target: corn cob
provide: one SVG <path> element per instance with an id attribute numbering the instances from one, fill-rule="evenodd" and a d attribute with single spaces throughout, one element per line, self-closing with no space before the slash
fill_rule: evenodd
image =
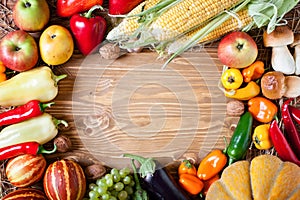
<path id="1" fill-rule="evenodd" d="M 122 38 L 126 38 L 130 37 L 130 36 L 139 26 L 140 25 L 138 21 L 139 19 L 139 17 L 127 17 L 129 18 L 124 18 L 124 19 L 118 26 L 114 28 L 108 33 L 107 38 L 109 40 L 118 40 Z M 156 5 L 160 0 L 147 0 L 143 2 L 142 2 L 131 11 L 128 14 L 128 16 L 132 16 L 136 15 L 140 13 L 144 10 L 146 10 Z"/>
<path id="2" fill-rule="evenodd" d="M 150 25 L 150 30 L 158 42 L 159 41 L 166 41 L 186 32 L 197 25 L 201 24 L 225 10 L 229 9 L 241 2 L 240 0 L 209 0 L 211 1 L 203 0 L 182 0 L 181 2 L 174 6 L 164 13 L 155 21 Z"/>
<path id="3" fill-rule="evenodd" d="M 248 9 L 244 9 L 234 14 L 237 16 L 232 16 L 218 27 L 204 37 L 200 40 L 199 39 L 198 44 L 201 44 L 207 42 L 213 41 L 220 38 L 222 36 L 232 31 L 239 30 L 247 26 L 253 22 L 253 18 L 248 14 Z M 181 38 L 178 40 L 173 42 L 168 48 L 168 54 L 173 53 L 188 40 L 192 37 L 206 25 L 205 23 L 197 28 L 191 31 L 186 34 Z"/>
<path id="4" fill-rule="evenodd" d="M 232 17 L 226 21 L 220 26 L 211 32 L 209 34 L 199 41 L 199 43 L 201 43 L 215 40 L 228 33 L 232 31 L 239 30 L 245 27 L 251 23 L 252 21 L 253 23 L 253 18 L 250 16 L 249 16 L 247 8 L 236 13 L 237 16 L 236 17 Z M 191 37 L 197 32 L 201 29 L 198 29 L 191 32 L 186 36 Z"/>

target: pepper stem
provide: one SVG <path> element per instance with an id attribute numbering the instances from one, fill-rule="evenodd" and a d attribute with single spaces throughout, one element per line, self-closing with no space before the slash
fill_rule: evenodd
<path id="1" fill-rule="evenodd" d="M 236 160 L 233 158 L 229 157 L 228 166 L 233 164 Z"/>
<path id="2" fill-rule="evenodd" d="M 94 5 L 96 6 L 91 7 L 88 12 L 87 11 L 84 15 L 83 13 L 83 17 L 87 18 L 91 18 L 92 14 L 93 11 L 97 9 L 104 10 L 102 6 L 98 5 Z"/>
<path id="3" fill-rule="evenodd" d="M 40 103 L 40 107 L 41 111 L 43 111 L 47 108 L 52 107 L 50 106 L 56 103 L 53 102 L 49 102 L 51 103 Z"/>
<path id="4" fill-rule="evenodd" d="M 228 153 L 227 152 L 228 147 L 228 143 L 226 137 L 224 135 L 223 139 L 224 137 L 225 149 L 223 151 L 224 154 Z"/>
<path id="5" fill-rule="evenodd" d="M 56 84 L 61 80 L 67 77 L 67 75 L 65 74 L 61 74 L 63 75 L 58 75 L 60 76 L 53 75 L 53 80 L 54 80 Z"/>
<path id="6" fill-rule="evenodd" d="M 57 148 L 57 147 L 54 143 L 54 146 L 52 150 L 48 150 L 44 149 L 45 148 L 41 145 L 39 146 L 37 154 L 51 154 L 56 152 Z"/>
<path id="7" fill-rule="evenodd" d="M 66 127 L 68 127 L 68 123 L 64 120 L 60 120 L 53 117 L 52 119 L 54 124 L 56 127 L 60 124 L 62 124 Z"/>

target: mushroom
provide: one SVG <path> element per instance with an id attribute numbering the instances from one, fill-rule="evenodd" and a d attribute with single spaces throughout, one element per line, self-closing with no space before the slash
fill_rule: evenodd
<path id="1" fill-rule="evenodd" d="M 273 100 L 283 98 L 281 97 L 294 98 L 300 96 L 300 86 L 299 88 L 300 82 L 300 77 L 294 75 L 290 76 L 285 76 L 282 72 L 276 71 L 271 71 L 264 74 L 261 79 L 261 86 L 262 94 L 266 97 Z"/>
<path id="2" fill-rule="evenodd" d="M 263 34 L 263 38 L 264 46 L 267 47 L 272 47 L 272 54 L 271 63 L 272 67 L 275 71 L 279 71 L 285 74 L 294 74 L 295 72 L 295 62 L 293 57 L 291 53 L 288 48 L 288 45 L 292 44 L 294 40 L 294 34 L 292 30 L 286 25 L 282 26 L 277 26 L 274 31 L 268 34 L 266 31 Z"/>
<path id="3" fill-rule="evenodd" d="M 296 76 L 286 76 L 285 80 L 286 88 L 287 88 L 283 96 L 289 98 L 295 98 L 299 96 L 300 94 L 300 86 L 299 88 L 300 82 L 300 77 Z"/>
<path id="4" fill-rule="evenodd" d="M 294 41 L 290 46 L 294 48 L 294 56 L 296 71 L 295 69 L 295 74 L 298 75 L 300 74 L 300 34 L 298 33 L 296 34 L 294 34 Z"/>
<path id="5" fill-rule="evenodd" d="M 272 71 L 264 74 L 261 79 L 261 86 L 262 94 L 266 97 L 270 99 L 278 99 L 282 98 L 286 91 L 285 77 L 283 73 L 278 71 Z"/>

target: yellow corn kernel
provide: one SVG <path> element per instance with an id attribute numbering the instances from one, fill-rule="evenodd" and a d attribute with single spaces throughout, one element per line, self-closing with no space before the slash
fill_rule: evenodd
<path id="1" fill-rule="evenodd" d="M 244 28 L 252 22 L 253 22 L 253 17 L 249 16 L 248 11 L 247 9 L 243 9 L 235 14 L 237 16 L 232 16 L 221 25 L 208 34 L 197 43 L 200 44 L 210 42 L 220 38 L 221 37 L 230 32 Z M 206 23 L 189 32 L 183 37 L 172 43 L 168 48 L 168 54 L 173 53 L 192 37 L 206 25 Z"/>
<path id="2" fill-rule="evenodd" d="M 139 27 L 140 23 L 138 22 L 139 18 L 140 17 L 127 17 L 129 18 L 124 18 L 122 22 L 116 27 L 114 28 L 108 33 L 107 38 L 109 40 L 118 40 L 121 38 L 127 38 Z M 161 0 L 147 0 L 143 2 L 142 2 L 126 15 L 131 16 L 138 14 L 144 10 L 146 10 L 156 5 Z"/>
<path id="3" fill-rule="evenodd" d="M 211 1 L 203 0 L 183 0 L 174 6 L 164 13 L 155 21 L 151 24 L 150 29 L 153 34 L 158 41 L 162 41 L 171 39 L 177 36 L 186 32 L 192 28 L 210 19 L 225 10 L 231 8 L 241 1 L 239 0 L 209 0 Z"/>
<path id="4" fill-rule="evenodd" d="M 228 33 L 237 30 L 239 30 L 245 27 L 250 24 L 253 20 L 254 19 L 250 16 L 249 16 L 247 8 L 236 13 L 237 16 L 236 17 L 232 17 L 226 21 L 220 26 L 211 32 L 201 40 L 198 42 L 201 43 L 215 40 Z M 188 34 L 190 37 L 200 30 L 200 28 L 197 29 L 199 30 L 196 29 Z"/>

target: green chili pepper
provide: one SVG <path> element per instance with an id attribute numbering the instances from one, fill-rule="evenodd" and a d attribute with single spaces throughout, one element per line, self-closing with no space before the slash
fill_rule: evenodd
<path id="1" fill-rule="evenodd" d="M 251 142 L 251 136 L 253 121 L 253 117 L 250 112 L 245 112 L 240 118 L 236 128 L 233 134 L 229 144 L 226 150 L 226 152 L 229 158 L 228 164 L 230 165 L 234 162 L 243 158 L 245 155 L 248 149 Z"/>

